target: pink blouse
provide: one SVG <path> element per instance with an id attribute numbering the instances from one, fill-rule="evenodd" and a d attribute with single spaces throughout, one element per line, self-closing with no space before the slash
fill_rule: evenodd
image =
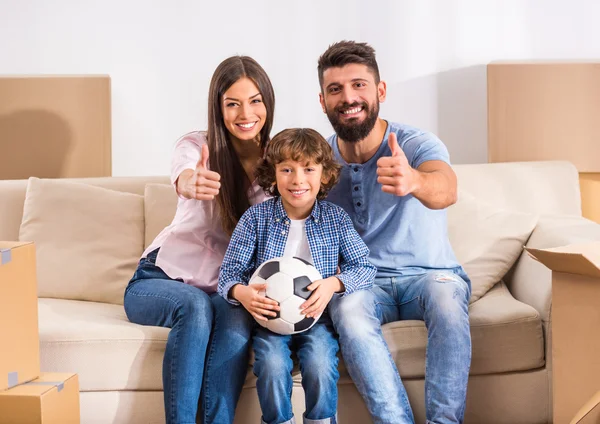
<path id="1" fill-rule="evenodd" d="M 186 283 L 197 287 L 208 293 L 216 292 L 217 288 L 219 270 L 229 243 L 229 237 L 222 229 L 216 200 L 201 200 L 189 199 L 179 196 L 176 213 L 172 223 L 163 230 L 145 251 L 142 257 L 146 257 L 148 253 L 160 247 L 156 263 L 172 279 L 181 279 Z M 174 185 L 181 172 L 186 169 L 194 169 L 200 158 L 202 144 L 207 144 L 206 133 L 198 131 L 186 134 L 177 141 L 171 167 L 171 181 Z M 247 192 L 252 206 L 263 201 L 268 197 L 255 181 Z"/>

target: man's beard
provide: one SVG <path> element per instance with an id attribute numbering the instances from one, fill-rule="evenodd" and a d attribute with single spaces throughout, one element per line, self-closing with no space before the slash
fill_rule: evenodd
<path id="1" fill-rule="evenodd" d="M 379 111 L 379 103 L 377 100 L 372 106 L 364 102 L 361 103 L 355 102 L 351 104 L 345 103 L 336 107 L 332 110 L 327 110 L 327 116 L 335 132 L 344 142 L 355 143 L 366 138 L 374 127 L 378 117 Z M 346 110 L 355 107 L 363 107 L 363 110 L 367 113 L 367 117 L 361 122 L 356 122 L 359 118 L 352 118 L 349 123 L 343 123 L 339 116 L 341 110 Z"/>

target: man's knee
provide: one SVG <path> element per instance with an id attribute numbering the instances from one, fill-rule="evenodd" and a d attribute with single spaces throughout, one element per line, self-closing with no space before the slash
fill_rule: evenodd
<path id="1" fill-rule="evenodd" d="M 359 290 L 347 296 L 334 296 L 329 304 L 329 311 L 332 319 L 346 319 L 356 315 L 368 314 L 373 311 L 375 303 L 373 293 L 369 290 Z"/>
<path id="2" fill-rule="evenodd" d="M 350 332 L 357 336 L 371 332 L 374 326 L 379 327 L 380 323 L 376 311 L 376 303 L 373 294 L 370 290 L 360 290 L 347 296 L 335 298 L 330 303 L 329 310 L 332 321 L 337 332 L 342 336 Z"/>
<path id="3" fill-rule="evenodd" d="M 426 305 L 438 314 L 449 318 L 453 317 L 457 319 L 466 316 L 469 300 L 469 289 L 467 283 L 459 276 L 449 271 L 438 271 L 430 274 L 423 294 Z"/>

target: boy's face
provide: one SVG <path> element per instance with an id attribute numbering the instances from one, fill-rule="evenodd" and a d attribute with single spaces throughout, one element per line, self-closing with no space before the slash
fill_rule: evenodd
<path id="1" fill-rule="evenodd" d="M 313 207 L 321 186 L 323 174 L 323 168 L 321 164 L 316 164 L 312 162 L 299 162 L 291 160 L 286 160 L 276 165 L 275 170 L 277 188 L 280 194 L 285 209 L 290 219 L 303 219 L 308 217 Z"/>

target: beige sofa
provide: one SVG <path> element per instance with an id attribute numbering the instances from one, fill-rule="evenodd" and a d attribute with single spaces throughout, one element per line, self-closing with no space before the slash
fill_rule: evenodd
<path id="1" fill-rule="evenodd" d="M 143 248 L 171 218 L 176 200 L 165 176 L 71 180 L 0 181 L 0 240 L 33 239 L 37 244 L 41 362 L 43 371 L 75 371 L 80 376 L 82 423 L 163 423 L 161 367 L 168 329 L 129 324 L 123 309 L 121 294 Z M 574 166 L 564 162 L 456 165 L 461 195 L 458 204 L 449 210 L 449 232 L 457 254 L 477 280 L 474 289 L 475 299 L 470 308 L 473 350 L 466 416 L 466 423 L 551 423 L 551 367 L 549 330 L 551 323 L 551 273 L 521 252 L 522 243 L 544 248 L 592 238 L 600 240 L 600 225 L 581 218 L 578 176 Z M 418 423 L 424 422 L 424 376 L 427 333 L 422 322 L 410 321 L 386 324 L 384 333 L 405 382 Z M 342 365 L 339 387 L 339 420 L 343 423 L 366 423 L 370 421 L 363 403 Z M 260 413 L 251 370 L 237 410 L 236 423 L 259 423 Z M 302 415 L 303 393 L 297 374 L 293 397 L 298 420 Z"/>

